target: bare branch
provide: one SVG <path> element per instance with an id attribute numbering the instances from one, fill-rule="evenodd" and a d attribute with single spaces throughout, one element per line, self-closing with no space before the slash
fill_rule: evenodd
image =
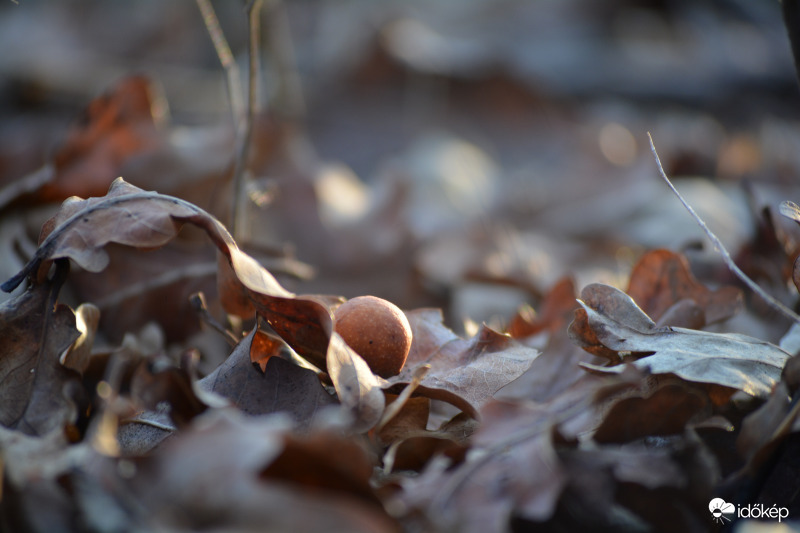
<path id="1" fill-rule="evenodd" d="M 664 170 L 653 141 L 652 136 L 648 133 L 651 150 L 655 159 L 660 175 L 690 214 L 700 226 L 712 242 L 717 251 L 720 253 L 725 263 L 732 272 L 746 285 L 765 302 L 771 307 L 792 320 L 792 321 L 800 323 L 800 316 L 770 295 L 743 272 L 736 264 L 729 253 L 720 240 L 708 227 L 702 219 L 682 196 L 668 178 Z"/>

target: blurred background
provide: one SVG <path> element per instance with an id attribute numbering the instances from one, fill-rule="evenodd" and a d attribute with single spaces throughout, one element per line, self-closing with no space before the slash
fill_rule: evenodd
<path id="1" fill-rule="evenodd" d="M 796 297 L 787 290 L 792 257 L 770 258 L 774 250 L 751 251 L 776 235 L 763 224 L 781 200 L 800 200 L 800 94 L 778 0 L 536 0 L 415 1 L 327 0 L 264 3 L 260 19 L 262 72 L 258 80 L 260 110 L 254 122 L 246 198 L 236 239 L 295 292 L 384 296 L 404 308 L 440 306 L 456 330 L 484 320 L 502 327 L 522 305 L 535 306 L 560 277 L 572 276 L 578 288 L 595 280 L 624 287 L 632 265 L 645 250 L 662 247 L 686 252 L 698 277 L 712 284 L 735 283 L 696 225 L 658 176 L 646 133 L 650 131 L 668 174 L 693 206 L 758 281 L 791 305 Z M 236 147 L 229 86 L 197 4 L 188 0 L 145 0 L 134 3 L 79 0 L 55 2 L 23 0 L 0 3 L 0 274 L 12 276 L 32 253 L 40 225 L 69 194 L 101 196 L 117 175 L 144 188 L 188 198 L 224 220 L 230 220 L 231 175 Z M 131 308 L 130 295 L 154 290 L 163 306 L 163 288 L 136 284 L 167 274 L 182 296 L 202 285 L 213 298 L 213 259 L 189 247 L 135 264 L 137 274 L 118 270 L 74 282 L 74 299 L 100 301 L 110 338 L 124 315 L 126 329 L 156 311 Z M 242 2 L 212 2 L 246 87 L 247 20 Z M 772 340 L 786 328 L 751 319 L 737 328 Z M 774 219 L 790 256 L 794 226 Z M 187 332 L 166 324 L 167 338 L 178 339 Z"/>

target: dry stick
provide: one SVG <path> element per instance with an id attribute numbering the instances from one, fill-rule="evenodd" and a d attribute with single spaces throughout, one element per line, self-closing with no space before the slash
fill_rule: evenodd
<path id="1" fill-rule="evenodd" d="M 651 151 L 655 159 L 660 175 L 690 214 L 700 226 L 712 242 L 717 251 L 721 254 L 725 263 L 732 272 L 755 293 L 765 301 L 769 306 L 778 311 L 795 322 L 800 323 L 800 316 L 767 293 L 741 270 L 732 259 L 730 254 L 716 235 L 712 232 L 701 218 L 682 196 L 668 178 L 664 170 L 656 149 L 651 135 L 648 131 Z"/>
<path id="2" fill-rule="evenodd" d="M 226 80 L 235 127 L 241 124 L 244 118 L 244 106 L 240 75 L 237 63 L 234 59 L 227 41 L 220 27 L 219 21 L 210 0 L 196 0 L 198 6 L 220 62 L 226 73 Z"/>
<path id="3" fill-rule="evenodd" d="M 248 88 L 247 111 L 241 129 L 233 178 L 233 198 L 231 219 L 231 232 L 235 239 L 239 239 L 241 228 L 239 222 L 242 210 L 241 202 L 244 195 L 246 168 L 251 142 L 253 124 L 258 108 L 258 78 L 260 70 L 260 57 L 259 53 L 260 41 L 260 15 L 262 0 L 252 0 L 247 4 L 249 53 Z"/>

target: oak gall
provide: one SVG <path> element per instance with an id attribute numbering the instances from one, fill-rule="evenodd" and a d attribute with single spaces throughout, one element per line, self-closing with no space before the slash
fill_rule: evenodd
<path id="1" fill-rule="evenodd" d="M 411 328 L 405 314 L 396 306 L 390 302 L 374 296 L 361 296 L 348 300 L 334 311 L 334 331 L 340 334 L 345 342 L 366 361 L 372 372 L 384 378 L 398 374 L 404 365 L 410 349 L 412 338 Z"/>

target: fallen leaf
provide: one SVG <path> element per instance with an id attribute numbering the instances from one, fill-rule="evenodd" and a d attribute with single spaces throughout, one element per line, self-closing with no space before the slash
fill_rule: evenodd
<path id="1" fill-rule="evenodd" d="M 67 200 L 57 215 L 43 227 L 41 243 L 34 256 L 20 272 L 2 285 L 3 290 L 10 291 L 19 285 L 27 276 L 47 267 L 55 258 L 70 258 L 83 268 L 91 272 L 99 272 L 108 265 L 109 257 L 105 249 L 108 244 L 115 243 L 141 248 L 158 248 L 173 239 L 184 223 L 190 223 L 203 229 L 222 254 L 226 256 L 236 276 L 254 305 L 276 331 L 293 349 L 319 367 L 324 368 L 332 322 L 330 306 L 337 300 L 331 297 L 297 296 L 283 288 L 272 275 L 254 259 L 240 250 L 223 225 L 208 213 L 186 201 L 152 192 L 145 192 L 121 179 L 116 179 L 105 197 Z"/>
<path id="2" fill-rule="evenodd" d="M 74 311 L 76 320 L 76 329 L 81 333 L 61 359 L 61 363 L 66 367 L 76 371 L 81 374 L 88 368 L 92 355 L 92 350 L 100 318 L 100 311 L 94 304 L 86 303 L 81 305 Z"/>
<path id="3" fill-rule="evenodd" d="M 247 415 L 260 415 L 279 412 L 286 413 L 297 423 L 300 428 L 307 429 L 318 412 L 326 406 L 336 404 L 335 399 L 325 390 L 314 372 L 300 367 L 279 357 L 269 357 L 263 372 L 252 362 L 253 346 L 262 334 L 255 327 L 247 337 L 240 342 L 221 366 L 197 383 L 200 388 L 229 399 Z"/>
<path id="4" fill-rule="evenodd" d="M 389 379 L 387 388 L 392 391 L 412 382 L 415 369 L 426 364 L 431 367 L 420 382 L 415 394 L 448 402 L 474 417 L 483 404 L 489 401 L 498 390 L 507 385 L 524 373 L 539 355 L 538 351 L 520 344 L 509 336 L 501 334 L 485 326 L 471 339 L 461 339 L 442 324 L 442 314 L 437 310 L 424 309 L 407 313 L 412 330 L 412 346 L 405 366 L 400 374 Z"/>
<path id="5" fill-rule="evenodd" d="M 612 406 L 601 424 L 593 434 L 593 439 L 599 443 L 624 443 L 640 438 L 681 434 L 688 423 L 700 421 L 712 415 L 712 404 L 706 393 L 699 389 L 690 387 L 684 382 L 676 380 L 672 383 L 662 383 L 646 393 L 618 400 Z"/>
<path id="6" fill-rule="evenodd" d="M 719 475 L 714 461 L 695 436 L 664 441 L 660 447 L 652 447 L 640 442 L 589 449 L 567 446 L 557 447 L 557 456 L 568 476 L 562 506 L 550 522 L 538 526 L 570 530 L 597 528 L 604 530 L 637 530 L 644 523 L 652 526 L 654 531 L 681 531 L 700 532 L 710 530 L 712 517 L 708 511 L 708 502 L 713 496 L 713 484 Z"/>
<path id="7" fill-rule="evenodd" d="M 160 138 L 158 126 L 158 111 L 154 112 L 157 101 L 152 81 L 143 76 L 131 76 L 122 80 L 107 93 L 89 103 L 80 121 L 70 129 L 65 139 L 55 152 L 53 159 L 54 173 L 52 181 L 42 186 L 36 195 L 44 202 L 61 201 L 71 196 L 89 196 L 101 194 L 107 189 L 114 177 L 119 175 L 119 169 L 126 159 L 155 150 Z"/>
<path id="8" fill-rule="evenodd" d="M 743 303 L 741 291 L 734 287 L 723 287 L 713 291 L 698 281 L 692 274 L 685 256 L 663 249 L 657 249 L 644 254 L 633 268 L 626 293 L 654 320 L 664 325 L 684 326 L 673 322 L 677 319 L 673 316 L 666 322 L 661 320 L 667 311 L 680 302 L 687 300 L 694 301 L 702 312 L 705 319 L 701 325 L 716 323 L 731 317 L 741 310 Z"/>
<path id="9" fill-rule="evenodd" d="M 194 420 L 191 428 L 166 442 L 153 453 L 135 462 L 132 477 L 118 481 L 119 497 L 132 493 L 136 495 L 139 513 L 143 513 L 150 530 L 172 527 L 181 530 L 203 530 L 211 526 L 228 531 L 279 531 L 396 532 L 398 526 L 376 504 L 370 488 L 363 481 L 368 463 L 363 454 L 355 451 L 357 445 L 334 435 L 316 434 L 305 441 L 289 437 L 292 426 L 287 417 L 279 415 L 244 417 L 236 410 L 212 410 Z M 322 457 L 332 462 L 323 470 L 315 471 L 311 465 L 321 466 L 319 462 Z M 341 461 L 327 455 L 327 450 L 339 450 Z"/>
<path id="10" fill-rule="evenodd" d="M 365 361 L 353 350 L 349 347 L 338 333 L 334 332 L 331 336 L 328 352 L 327 368 L 342 406 L 353 415 L 353 430 L 357 432 L 367 431 L 376 425 L 382 417 L 385 405 L 385 399 L 381 387 L 381 379 L 374 375 Z"/>
<path id="11" fill-rule="evenodd" d="M 56 303 L 57 294 L 66 276 L 66 266 L 62 264 L 57 267 L 54 278 L 30 289 L 0 306 L 0 336 L 3 340 L 0 353 L 0 424 L 6 427 L 19 430 L 29 435 L 43 435 L 75 422 L 79 411 L 78 399 L 72 396 L 80 393 L 80 374 L 60 364 L 60 357 L 79 336 L 73 311 L 67 306 Z"/>
<path id="12" fill-rule="evenodd" d="M 566 277 L 558 281 L 549 291 L 542 302 L 538 311 L 535 316 L 526 316 L 518 312 L 511 320 L 507 330 L 510 335 L 517 339 L 537 334 L 544 330 L 554 333 L 562 329 L 569 321 L 569 317 L 577 306 L 575 286 L 572 278 Z"/>
<path id="13" fill-rule="evenodd" d="M 634 366 L 655 374 L 674 374 L 688 381 L 716 384 L 740 390 L 757 397 L 768 397 L 790 355 L 773 344 L 740 334 L 723 334 L 676 328 L 659 328 L 624 293 L 610 287 L 593 284 L 582 292 L 592 297 L 589 302 L 580 301 L 582 309 L 576 312 L 576 323 L 585 323 L 602 347 L 615 353 L 624 361 L 629 358 Z M 585 368 L 604 373 L 620 373 L 624 366 L 601 367 L 584 363 Z M 597 294 L 611 294 L 611 298 L 596 298 Z M 577 332 L 574 338 L 580 343 L 584 341 Z"/>

